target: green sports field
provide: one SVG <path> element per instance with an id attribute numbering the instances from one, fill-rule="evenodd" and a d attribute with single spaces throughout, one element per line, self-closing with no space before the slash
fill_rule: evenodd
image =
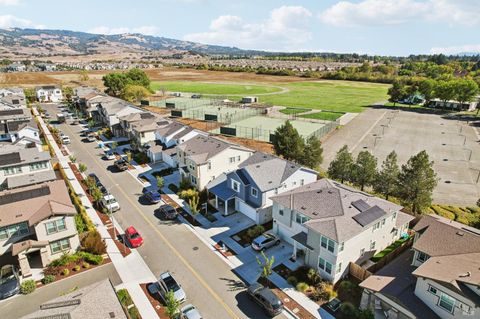
<path id="1" fill-rule="evenodd" d="M 255 85 L 249 84 L 225 84 L 205 82 L 179 81 L 157 82 L 152 82 L 152 89 L 157 90 L 164 88 L 169 91 L 174 92 L 184 92 L 197 93 L 205 95 L 224 95 L 233 100 L 238 100 L 240 96 L 250 95 L 254 95 L 258 96 L 260 101 L 274 105 L 312 109 L 318 109 L 337 112 L 361 112 L 367 107 L 377 102 L 382 102 L 388 100 L 387 93 L 389 85 L 373 83 L 345 81 L 329 81 L 313 81 L 282 83 L 277 83 L 270 85 L 267 83 Z"/>

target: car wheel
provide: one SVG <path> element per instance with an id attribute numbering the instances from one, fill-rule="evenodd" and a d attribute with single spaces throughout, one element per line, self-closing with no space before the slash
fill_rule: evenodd
<path id="1" fill-rule="evenodd" d="M 278 240 L 275 242 L 275 246 L 276 244 L 277 246 L 281 243 L 280 240 Z"/>
<path id="2" fill-rule="evenodd" d="M 266 250 L 266 247 L 262 247 L 261 250 L 263 252 L 267 251 Z"/>

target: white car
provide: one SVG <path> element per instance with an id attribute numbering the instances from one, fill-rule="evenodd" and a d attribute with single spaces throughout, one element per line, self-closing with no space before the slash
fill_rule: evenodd
<path id="1" fill-rule="evenodd" d="M 185 306 L 180 310 L 180 319 L 202 319 L 202 317 L 200 313 L 196 307 L 191 304 L 189 304 Z"/>
<path id="2" fill-rule="evenodd" d="M 103 197 L 100 203 L 102 207 L 106 208 L 108 211 L 113 212 L 117 211 L 120 209 L 120 205 L 119 204 L 113 195 L 109 194 Z"/>
<path id="3" fill-rule="evenodd" d="M 71 142 L 70 138 L 66 135 L 61 135 L 61 138 L 62 144 L 70 144 Z"/>
<path id="4" fill-rule="evenodd" d="M 173 291 L 174 295 L 174 298 L 181 303 L 183 303 L 186 299 L 186 293 L 169 272 L 165 272 L 160 275 L 158 282 L 157 280 L 157 283 L 158 287 L 160 296 L 165 300 L 165 297 L 168 291 Z"/>

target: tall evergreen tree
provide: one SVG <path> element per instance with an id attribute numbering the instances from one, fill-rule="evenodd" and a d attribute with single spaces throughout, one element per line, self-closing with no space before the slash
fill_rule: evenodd
<path id="1" fill-rule="evenodd" d="M 395 151 L 393 151 L 386 157 L 385 161 L 383 161 L 381 169 L 376 176 L 375 181 L 373 186 L 375 191 L 384 195 L 387 200 L 391 195 L 395 194 L 398 185 L 397 182 L 400 169 L 397 163 L 397 155 Z"/>
<path id="2" fill-rule="evenodd" d="M 278 127 L 274 134 L 273 144 L 274 148 L 276 154 L 279 155 L 288 160 L 297 161 L 303 156 L 305 145 L 303 138 L 299 134 L 297 130 L 293 127 L 291 123 L 287 120 L 284 125 Z"/>
<path id="3" fill-rule="evenodd" d="M 360 186 L 362 192 L 366 186 L 371 186 L 375 179 L 377 172 L 376 168 L 377 164 L 377 160 L 369 151 L 365 150 L 366 151 L 361 151 L 358 155 L 354 165 L 353 166 L 353 180 L 356 185 Z"/>
<path id="4" fill-rule="evenodd" d="M 432 202 L 432 193 L 438 182 L 436 173 L 433 169 L 433 161 L 430 161 L 429 157 L 426 151 L 424 150 L 410 158 L 407 163 L 403 165 L 400 173 L 398 177 L 398 196 L 404 204 L 408 205 L 415 214 L 421 213 L 425 208 L 430 206 Z"/>
<path id="5" fill-rule="evenodd" d="M 328 174 L 330 178 L 334 179 L 339 180 L 343 183 L 343 182 L 352 180 L 352 170 L 354 162 L 352 155 L 349 151 L 347 145 L 344 145 L 337 153 L 335 158 L 330 164 L 328 170 Z"/>
<path id="6" fill-rule="evenodd" d="M 317 169 L 323 160 L 323 149 L 320 140 L 314 136 L 312 136 L 307 139 L 303 154 L 299 162 L 304 165 L 313 169 Z"/>

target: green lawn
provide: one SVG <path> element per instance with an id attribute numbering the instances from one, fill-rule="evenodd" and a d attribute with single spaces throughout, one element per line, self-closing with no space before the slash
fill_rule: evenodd
<path id="1" fill-rule="evenodd" d="M 287 115 L 295 114 L 300 113 L 311 111 L 311 109 L 293 108 L 284 108 L 286 109 L 281 109 L 280 112 Z"/>
<path id="2" fill-rule="evenodd" d="M 264 85 L 238 84 L 224 84 L 184 81 L 168 81 L 164 82 L 151 82 L 151 88 L 156 91 L 165 88 L 169 91 L 176 92 L 186 92 L 204 94 L 235 95 L 253 95 L 257 94 L 279 92 L 281 88 L 272 86 Z"/>
<path id="3" fill-rule="evenodd" d="M 319 109 L 342 112 L 362 112 L 364 107 L 369 106 L 374 103 L 388 100 L 387 93 L 389 85 L 372 83 L 344 81 L 320 81 L 318 82 L 300 82 L 290 83 L 282 85 L 290 90 L 288 93 L 265 96 L 260 97 L 260 101 L 283 106 Z"/>
<path id="4" fill-rule="evenodd" d="M 374 255 L 370 260 L 374 262 L 377 262 L 400 246 L 408 240 L 409 239 L 399 239 L 387 247 L 383 250 Z"/>
<path id="5" fill-rule="evenodd" d="M 305 118 L 323 120 L 334 121 L 346 113 L 337 112 L 333 112 L 323 111 L 322 112 L 306 114 L 304 115 L 300 115 L 300 117 Z"/>

